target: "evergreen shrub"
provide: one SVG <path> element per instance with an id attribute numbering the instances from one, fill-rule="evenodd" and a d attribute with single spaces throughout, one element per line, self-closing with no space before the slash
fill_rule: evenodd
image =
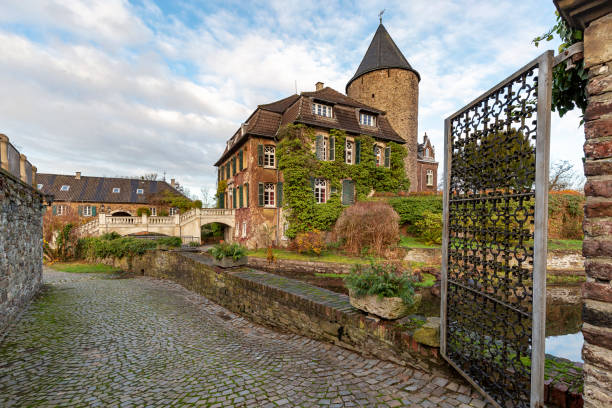
<path id="1" fill-rule="evenodd" d="M 247 252 L 246 248 L 236 243 L 229 244 L 227 243 L 221 243 L 216 245 L 211 249 L 211 253 L 215 259 L 220 260 L 226 257 L 230 257 L 236 261 L 245 256 L 246 256 Z"/>
<path id="2" fill-rule="evenodd" d="M 412 305 L 414 296 L 414 282 L 412 277 L 393 265 L 383 265 L 372 262 L 370 265 L 364 265 L 358 264 L 353 267 L 348 275 L 344 279 L 346 287 L 356 296 L 376 295 L 380 298 L 389 297 L 399 297 L 408 305 Z"/>

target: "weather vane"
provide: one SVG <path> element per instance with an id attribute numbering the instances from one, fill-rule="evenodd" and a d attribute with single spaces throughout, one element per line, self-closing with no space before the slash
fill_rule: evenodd
<path id="1" fill-rule="evenodd" d="M 379 17 L 380 24 L 382 24 L 382 17 L 386 9 L 382 9 L 384 10 L 380 11 L 378 15 Z"/>

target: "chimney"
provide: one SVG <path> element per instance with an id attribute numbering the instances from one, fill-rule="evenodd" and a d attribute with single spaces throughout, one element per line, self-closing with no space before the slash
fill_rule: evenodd
<path id="1" fill-rule="evenodd" d="M 320 89 L 323 89 L 324 85 L 324 83 L 319 81 L 320 82 L 315 83 L 316 91 L 322 90 Z"/>
<path id="2" fill-rule="evenodd" d="M 176 183 L 174 178 L 172 178 L 170 182 L 170 184 L 172 187 L 176 187 L 175 186 Z"/>
<path id="3" fill-rule="evenodd" d="M 81 172 L 76 172 L 75 177 L 75 179 L 80 180 L 81 178 Z"/>

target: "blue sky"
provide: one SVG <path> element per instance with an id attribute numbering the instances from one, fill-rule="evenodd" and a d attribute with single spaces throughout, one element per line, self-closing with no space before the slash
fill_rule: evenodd
<path id="1" fill-rule="evenodd" d="M 0 3 L 0 90 L 0 133 L 6 133 L 41 172 L 72 173 L 80 170 L 84 175 L 133 176 L 153 172 L 177 179 L 195 194 L 214 189 L 216 175 L 213 166 L 227 140 L 258 104 L 270 102 L 294 93 L 296 81 L 298 91 L 311 91 L 318 80 L 340 91 L 354 73 L 378 24 L 378 11 L 385 9 L 384 24 L 410 63 L 420 73 L 419 134 L 429 133 L 439 153 L 442 149 L 443 119 L 545 50 L 557 46 L 552 42 L 535 49 L 530 40 L 554 24 L 554 7 L 551 0 L 525 1 L 340 1 L 312 2 L 279 0 L 257 1 L 227 1 L 9 0 Z M 569 159 L 581 173 L 583 130 L 579 126 L 579 112 L 573 112 L 560 119 L 553 113 L 551 160 Z"/>

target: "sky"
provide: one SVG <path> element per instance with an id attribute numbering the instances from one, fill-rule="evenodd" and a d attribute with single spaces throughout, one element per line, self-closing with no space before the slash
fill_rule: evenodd
<path id="1" fill-rule="evenodd" d="M 531 40 L 555 24 L 554 6 L 551 0 L 485 0 L 337 1 L 313 2 L 286 0 L 246 1 L 162 0 L 5 0 L 0 3 L 0 129 L 42 173 L 71 174 L 78 171 L 91 176 L 140 176 L 151 172 L 177 180 L 195 196 L 215 190 L 216 172 L 213 164 L 220 155 L 227 140 L 258 105 L 286 97 L 296 91 L 313 91 L 317 80 L 341 92 L 358 67 L 378 25 L 378 11 L 385 9 L 383 23 L 414 69 L 420 73 L 419 98 L 419 139 L 427 131 L 441 160 L 444 119 L 549 48 L 554 50 L 558 44 L 552 41 L 535 48 Z M 584 137 L 578 110 L 561 117 L 552 113 L 551 160 L 570 160 L 581 173 Z"/>

